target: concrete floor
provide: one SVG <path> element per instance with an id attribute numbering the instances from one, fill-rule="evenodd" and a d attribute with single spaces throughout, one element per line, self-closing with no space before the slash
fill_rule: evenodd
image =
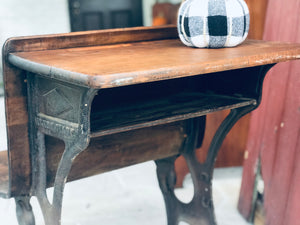
<path id="1" fill-rule="evenodd" d="M 152 161 L 92 177 L 66 184 L 63 206 L 62 225 L 94 225 L 98 224 L 105 225 L 142 225 L 163 225 L 167 224 L 163 198 L 159 189 L 155 171 L 155 164 Z M 238 168 L 216 169 L 214 173 L 213 187 L 214 189 L 213 194 L 215 206 L 216 217 L 219 225 L 249 225 L 240 215 L 236 209 L 241 179 L 242 168 Z M 0 225 L 17 225 L 15 214 L 15 205 L 13 200 L 0 199 Z M 185 202 L 189 201 L 193 194 L 193 187 L 191 177 L 187 176 L 184 182 L 184 188 L 175 190 L 178 198 Z M 6 149 L 6 136 L 4 126 L 4 113 L 3 98 L 0 98 L 0 149 Z M 35 211 L 37 225 L 43 225 L 43 220 L 36 199 L 32 198 L 32 204 Z M 49 189 L 47 194 L 50 198 L 53 189 Z M 179 223 L 183 225 L 187 223 Z"/>

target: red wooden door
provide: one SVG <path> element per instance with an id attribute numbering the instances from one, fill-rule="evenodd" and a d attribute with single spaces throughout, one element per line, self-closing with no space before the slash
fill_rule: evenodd
<path id="1" fill-rule="evenodd" d="M 261 171 L 264 182 L 264 196 L 265 220 L 267 225 L 300 225 L 300 61 L 296 61 L 288 63 L 282 63 L 274 67 L 268 75 L 264 86 L 262 103 L 258 110 L 253 113 L 251 118 L 249 136 L 247 144 L 248 156 L 244 163 L 244 168 L 242 185 L 239 203 L 239 210 L 246 218 L 250 217 L 255 179 L 255 173 L 259 161 L 261 161 Z M 279 41 L 300 42 L 300 0 L 295 0 L 283 1 L 269 0 L 265 28 L 264 39 Z"/>

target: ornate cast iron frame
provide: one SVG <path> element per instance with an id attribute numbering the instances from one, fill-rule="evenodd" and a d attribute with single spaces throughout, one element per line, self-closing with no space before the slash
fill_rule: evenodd
<path id="1" fill-rule="evenodd" d="M 40 204 L 46 225 L 61 225 L 61 211 L 64 187 L 73 161 L 79 153 L 85 150 L 89 144 L 90 138 L 90 114 L 92 101 L 98 90 L 65 83 L 52 79 L 48 79 L 32 74 L 28 73 L 28 101 L 29 109 L 32 168 L 34 168 L 32 182 L 32 192 L 30 196 L 22 196 L 15 198 L 17 209 L 17 216 L 20 225 L 35 225 L 33 212 L 30 203 L 30 197 L 36 196 Z M 253 93 L 256 104 L 233 109 L 221 124 L 214 137 L 211 144 L 206 161 L 200 164 L 195 157 L 195 148 L 201 145 L 204 134 L 205 126 L 205 116 L 189 119 L 188 123 L 189 130 L 183 147 L 178 155 L 156 161 L 159 184 L 165 200 L 168 221 L 168 225 L 177 225 L 180 221 L 184 221 L 192 225 L 216 225 L 212 195 L 212 182 L 214 163 L 219 150 L 222 143 L 227 134 L 236 122 L 243 116 L 258 107 L 261 99 L 262 87 L 263 80 L 267 71 L 274 65 L 267 65 L 258 67 L 252 71 L 258 74 L 253 74 L 253 82 L 255 86 Z M 47 184 L 47 176 L 45 142 L 45 135 L 49 135 L 63 140 L 65 144 L 65 148 L 59 164 L 55 178 L 53 199 L 51 203 L 46 194 Z M 189 167 L 194 185 L 194 196 L 191 202 L 187 204 L 180 202 L 176 197 L 174 193 L 174 188 L 176 176 L 174 170 L 174 162 L 179 155 L 183 155 L 186 160 Z M 72 98 L 66 98 L 66 96 L 76 96 Z"/>

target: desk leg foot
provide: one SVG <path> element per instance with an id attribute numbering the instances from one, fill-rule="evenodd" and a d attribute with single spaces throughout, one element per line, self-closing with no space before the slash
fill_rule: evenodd
<path id="1" fill-rule="evenodd" d="M 178 211 L 181 204 L 180 203 L 176 197 L 174 193 L 174 189 L 176 182 L 176 176 L 174 168 L 174 163 L 177 157 L 178 156 L 176 156 L 164 159 L 155 161 L 155 162 L 157 166 L 157 174 L 160 187 L 161 191 L 162 191 L 166 206 L 168 225 L 174 225 L 178 224 L 179 220 L 179 218 Z"/>
<path id="2" fill-rule="evenodd" d="M 191 155 L 184 154 L 191 169 L 191 174 L 193 178 L 194 188 L 194 196 L 191 202 L 187 203 L 180 202 L 176 196 L 174 192 L 174 188 L 176 183 L 176 175 L 174 169 L 174 163 L 177 157 L 172 157 L 156 161 L 158 178 L 165 202 L 166 208 L 167 213 L 168 225 L 178 225 L 182 221 L 186 222 L 190 225 L 216 225 L 213 205 L 212 198 L 211 181 L 211 177 L 210 173 L 206 168 L 201 166 L 197 161 L 195 157 Z"/>
<path id="3" fill-rule="evenodd" d="M 193 179 L 194 187 L 194 195 L 192 200 L 188 203 L 181 202 L 176 196 L 174 192 L 176 181 L 176 176 L 174 166 L 175 161 L 179 155 L 159 160 L 156 160 L 158 181 L 164 198 L 167 212 L 168 225 L 177 225 L 182 221 L 183 221 L 191 225 L 216 225 L 212 200 L 211 179 L 210 168 L 201 165 L 197 160 L 195 156 L 195 149 L 201 145 L 204 134 L 205 124 L 205 117 L 199 117 L 201 118 L 196 118 L 189 121 L 189 126 L 186 140 L 181 152 L 181 153 L 185 158 L 187 162 Z"/>
<path id="4" fill-rule="evenodd" d="M 16 211 L 18 222 L 19 225 L 35 225 L 35 220 L 34 216 L 30 202 L 30 196 L 22 196 L 20 197 L 15 197 L 16 207 Z"/>

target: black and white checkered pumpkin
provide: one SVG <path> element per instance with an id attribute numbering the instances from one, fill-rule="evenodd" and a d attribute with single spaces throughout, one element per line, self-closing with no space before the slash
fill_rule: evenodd
<path id="1" fill-rule="evenodd" d="M 212 48 L 231 47 L 236 46 L 244 41 L 248 35 L 250 18 L 249 14 L 249 10 L 244 0 L 186 0 L 180 6 L 178 14 L 178 24 L 177 24 L 179 36 L 184 45 L 202 48 Z"/>

